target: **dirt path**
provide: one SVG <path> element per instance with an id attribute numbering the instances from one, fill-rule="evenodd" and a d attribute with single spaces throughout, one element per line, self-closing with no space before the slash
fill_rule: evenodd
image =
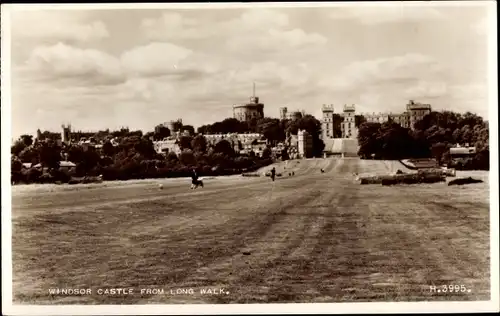
<path id="1" fill-rule="evenodd" d="M 190 191 L 188 185 L 168 184 L 160 191 L 155 183 L 141 186 L 92 189 L 48 194 L 14 195 L 13 204 L 14 299 L 20 303 L 54 304 L 189 303 L 330 302 L 453 300 L 489 299 L 489 207 L 487 183 L 476 186 L 475 200 L 464 190 L 438 184 L 419 186 L 361 186 L 352 180 L 354 174 L 389 167 L 382 162 L 351 159 L 303 160 L 293 167 L 297 175 L 272 182 L 267 178 L 207 182 L 206 189 Z M 49 296 L 48 288 L 93 288 L 93 294 L 82 296 Z M 430 286 L 451 285 L 465 286 L 472 291 L 453 295 L 431 292 Z M 133 287 L 136 293 L 129 295 L 97 295 L 95 290 L 106 287 Z M 163 288 L 164 295 L 139 294 L 140 288 Z M 199 290 L 208 288 L 224 289 L 222 294 L 201 294 Z M 184 289 L 193 289 L 193 294 L 174 294 Z"/>

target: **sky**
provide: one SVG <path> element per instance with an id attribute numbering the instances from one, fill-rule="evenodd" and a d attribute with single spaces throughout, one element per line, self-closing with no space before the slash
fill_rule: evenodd
<path id="1" fill-rule="evenodd" d="M 322 104 L 333 104 L 336 112 L 340 112 L 344 104 L 355 104 L 358 112 L 402 112 L 410 99 L 431 104 L 435 110 L 471 111 L 488 119 L 488 28 L 491 6 L 433 6 L 428 3 L 423 6 L 402 6 L 400 1 L 385 6 L 297 7 L 183 9 L 33 10 L 11 10 L 11 64 L 12 136 L 35 133 L 37 129 L 59 131 L 62 123 L 71 123 L 73 129 L 88 131 L 125 126 L 147 132 L 166 121 L 182 118 L 184 124 L 199 126 L 232 117 L 232 104 L 248 102 L 254 81 L 266 116 L 279 117 L 279 107 L 287 106 L 289 110 L 303 110 L 320 118 Z"/>

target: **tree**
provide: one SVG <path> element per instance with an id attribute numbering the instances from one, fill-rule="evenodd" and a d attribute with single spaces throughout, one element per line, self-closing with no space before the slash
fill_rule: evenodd
<path id="1" fill-rule="evenodd" d="M 383 157 L 387 159 L 397 159 L 406 158 L 411 156 L 412 141 L 413 141 L 409 133 L 409 130 L 392 121 L 388 121 L 381 125 L 378 132 L 377 138 L 380 144 L 382 144 Z"/>
<path id="2" fill-rule="evenodd" d="M 194 135 L 195 134 L 195 130 L 193 126 L 191 125 L 183 125 L 182 128 L 183 133 L 185 131 L 189 132 L 190 135 Z"/>
<path id="3" fill-rule="evenodd" d="M 263 134 L 265 138 L 269 141 L 274 144 L 280 141 L 284 141 L 286 136 L 285 132 L 280 123 L 279 119 L 268 118 L 264 118 L 259 120 L 257 124 L 257 131 L 262 134 Z"/>
<path id="4" fill-rule="evenodd" d="M 18 156 L 22 162 L 27 163 L 37 164 L 39 161 L 39 152 L 37 148 L 39 148 L 39 146 L 35 147 L 27 147 L 20 152 Z"/>
<path id="5" fill-rule="evenodd" d="M 367 157 L 373 154 L 377 154 L 381 149 L 381 145 L 377 137 L 381 124 L 379 123 L 366 122 L 361 124 L 358 130 L 358 141 L 360 148 L 358 154 L 361 157 Z"/>
<path id="6" fill-rule="evenodd" d="M 286 129 L 286 134 L 297 135 L 299 129 L 307 131 L 311 136 L 313 140 L 313 156 L 321 156 L 322 152 L 324 148 L 324 142 L 320 139 L 321 131 L 321 122 L 317 120 L 314 116 L 310 115 L 305 115 L 302 118 L 288 122 Z"/>
<path id="7" fill-rule="evenodd" d="M 461 130 L 461 143 L 465 144 L 466 143 L 471 143 L 472 141 L 472 139 L 473 133 L 469 125 L 464 125 Z"/>
<path id="8" fill-rule="evenodd" d="M 435 158 L 439 165 L 441 165 L 444 157 L 445 153 L 449 151 L 449 146 L 445 143 L 436 143 L 431 146 L 431 152 L 434 158 Z"/>
<path id="9" fill-rule="evenodd" d="M 154 132 L 148 132 L 142 136 L 144 137 L 142 138 L 149 139 L 153 138 L 154 141 Z"/>
<path id="10" fill-rule="evenodd" d="M 19 140 L 18 140 L 16 141 L 15 141 L 14 145 L 11 146 L 11 153 L 16 156 L 20 156 L 18 155 L 27 147 L 23 141 Z"/>
<path id="11" fill-rule="evenodd" d="M 32 135 L 28 135 L 24 134 L 26 135 L 22 135 L 21 134 L 20 139 L 24 144 L 27 147 L 31 146 L 33 143 L 33 137 Z"/>
<path id="12" fill-rule="evenodd" d="M 11 171 L 14 172 L 20 172 L 22 168 L 22 162 L 18 157 L 14 156 L 12 156 L 11 159 Z"/>
<path id="13" fill-rule="evenodd" d="M 197 128 L 197 133 L 200 134 L 210 134 L 210 129 L 208 129 L 212 126 L 207 125 L 203 125 Z"/>
<path id="14" fill-rule="evenodd" d="M 168 127 L 165 126 L 161 124 L 155 127 L 153 136 L 155 141 L 159 141 L 170 136 L 171 136 L 171 132 Z"/>
<path id="15" fill-rule="evenodd" d="M 355 115 L 355 127 L 358 128 L 359 128 L 360 125 L 366 122 L 366 118 L 362 115 Z M 339 116 L 340 118 L 340 115 Z"/>
<path id="16" fill-rule="evenodd" d="M 268 147 L 267 147 L 263 150 L 262 154 L 262 158 L 265 159 L 269 159 L 271 157 L 272 153 L 271 149 Z"/>
<path id="17" fill-rule="evenodd" d="M 46 167 L 50 170 L 57 169 L 59 168 L 59 163 L 61 159 L 61 148 L 53 142 L 49 141 L 50 142 L 45 142 L 40 144 L 39 148 L 39 160 L 43 167 Z"/>
<path id="18" fill-rule="evenodd" d="M 312 153 L 314 157 L 321 157 L 324 149 L 325 148 L 325 144 L 323 140 L 318 137 L 313 137 L 313 151 Z"/>
<path id="19" fill-rule="evenodd" d="M 188 149 L 192 149 L 191 144 L 193 137 L 189 136 L 181 136 L 178 141 L 178 144 L 181 150 Z"/>
<path id="20" fill-rule="evenodd" d="M 173 130 L 170 132 L 176 132 L 181 131 L 181 130 L 183 126 L 182 122 L 180 121 L 175 121 L 176 122 L 173 122 L 172 126 Z"/>
<path id="21" fill-rule="evenodd" d="M 166 160 L 169 165 L 176 164 L 179 162 L 179 158 L 177 156 L 174 152 L 169 152 L 166 157 Z"/>
<path id="22" fill-rule="evenodd" d="M 214 153 L 220 153 L 226 156 L 232 157 L 235 155 L 234 150 L 231 144 L 226 140 L 220 140 L 214 147 Z"/>
<path id="23" fill-rule="evenodd" d="M 112 157 L 115 153 L 115 149 L 113 145 L 112 145 L 110 141 L 107 141 L 103 144 L 102 151 L 105 156 Z"/>
<path id="24" fill-rule="evenodd" d="M 11 159 L 11 179 L 12 183 L 17 183 L 22 180 L 23 177 L 21 172 L 22 170 L 22 164 L 21 160 L 17 157 L 16 156 L 12 156 Z"/>
<path id="25" fill-rule="evenodd" d="M 185 166 L 191 166 L 195 165 L 195 157 L 192 150 L 188 149 L 186 149 L 182 151 L 179 157 L 179 161 Z"/>
<path id="26" fill-rule="evenodd" d="M 205 153 L 207 149 L 207 143 L 206 138 L 202 135 L 196 135 L 191 142 L 191 148 L 197 153 Z"/>
<path id="27" fill-rule="evenodd" d="M 140 138 L 134 145 L 134 150 L 146 159 L 155 159 L 157 154 L 154 148 L 154 145 L 152 141 L 148 139 Z"/>

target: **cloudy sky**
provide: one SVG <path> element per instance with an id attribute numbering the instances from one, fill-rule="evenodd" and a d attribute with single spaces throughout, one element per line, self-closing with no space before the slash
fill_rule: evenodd
<path id="1" fill-rule="evenodd" d="M 37 128 L 58 131 L 62 122 L 71 122 L 75 129 L 91 130 L 123 126 L 148 131 L 158 124 L 178 117 L 195 127 L 232 116 L 232 104 L 245 102 L 252 93 L 252 82 L 256 82 L 258 96 L 265 105 L 265 116 L 277 117 L 281 106 L 306 111 L 319 117 L 322 103 L 334 104 L 336 110 L 340 110 L 343 104 L 356 104 L 359 112 L 402 111 L 408 99 L 431 103 L 435 109 L 450 109 L 463 112 L 472 111 L 488 117 L 487 39 L 488 8 L 484 6 L 410 7 L 394 3 L 385 7 L 275 8 L 190 9 L 159 9 L 14 11 L 11 15 L 12 80 L 12 137 L 25 133 L 34 134 Z"/>

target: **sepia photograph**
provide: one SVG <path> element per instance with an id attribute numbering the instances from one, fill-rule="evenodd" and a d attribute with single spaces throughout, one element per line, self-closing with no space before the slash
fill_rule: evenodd
<path id="1" fill-rule="evenodd" d="M 118 314 L 284 313 L 467 312 L 498 311 L 498 110 L 496 5 L 494 1 L 428 2 L 120 4 L 1 5 L 2 196 L 2 291 L 3 315 Z"/>

